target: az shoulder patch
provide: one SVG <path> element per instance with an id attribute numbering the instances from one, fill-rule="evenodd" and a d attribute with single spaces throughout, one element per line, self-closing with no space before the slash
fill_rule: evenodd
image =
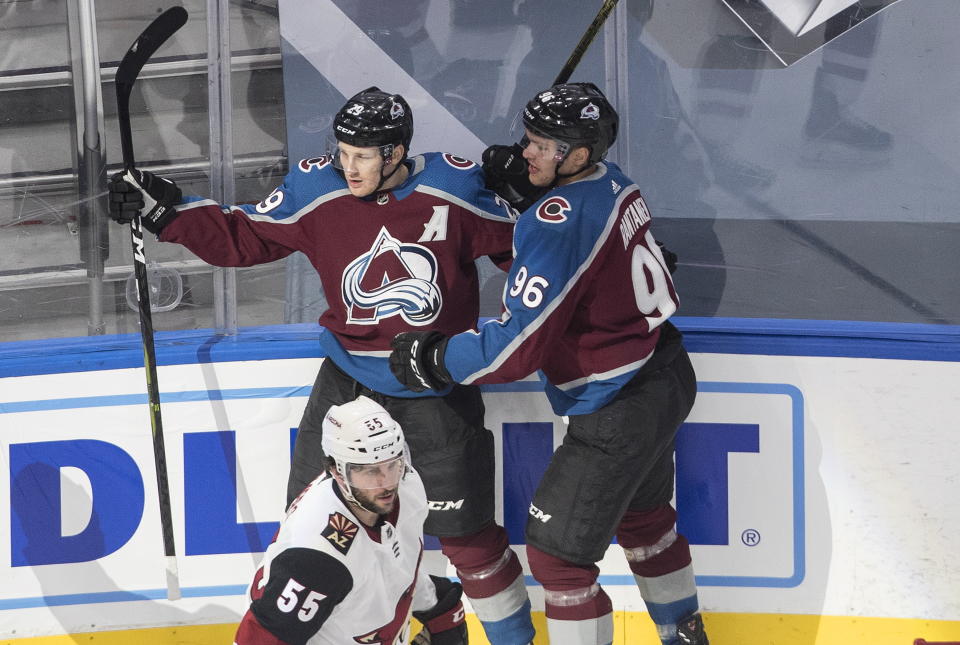
<path id="1" fill-rule="evenodd" d="M 346 555 L 352 543 L 358 532 L 358 526 L 353 522 L 340 513 L 337 512 L 330 515 L 327 527 L 322 531 L 322 535 L 342 554 Z"/>

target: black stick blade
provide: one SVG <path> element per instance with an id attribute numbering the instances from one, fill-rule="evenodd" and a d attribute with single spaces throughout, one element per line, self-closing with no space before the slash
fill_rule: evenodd
<path id="1" fill-rule="evenodd" d="M 126 168 L 133 168 L 135 163 L 129 113 L 129 99 L 133 86 L 143 67 L 160 46 L 187 22 L 187 12 L 183 7 L 177 6 L 169 9 L 160 15 L 141 33 L 128 50 L 119 64 L 115 78 L 115 86 L 117 98 L 117 114 L 123 161 Z"/>
<path id="2" fill-rule="evenodd" d="M 123 57 L 116 74 L 116 84 L 132 85 L 144 65 L 160 46 L 187 22 L 188 13 L 182 6 L 176 6 L 167 10 L 156 18 L 140 35 L 134 42 Z"/>

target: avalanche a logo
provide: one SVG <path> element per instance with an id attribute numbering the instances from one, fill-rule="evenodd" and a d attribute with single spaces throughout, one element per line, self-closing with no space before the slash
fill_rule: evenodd
<path id="1" fill-rule="evenodd" d="M 599 109 L 594 103 L 590 103 L 581 110 L 580 117 L 582 119 L 599 120 Z"/>
<path id="2" fill-rule="evenodd" d="M 379 320 L 399 314 L 407 323 L 417 326 L 427 325 L 437 318 L 442 305 L 442 297 L 437 283 L 438 263 L 431 250 L 419 245 L 404 243 L 392 237 L 384 226 L 380 231 L 370 250 L 350 263 L 343 272 L 341 289 L 348 316 L 348 324 L 377 324 Z"/>

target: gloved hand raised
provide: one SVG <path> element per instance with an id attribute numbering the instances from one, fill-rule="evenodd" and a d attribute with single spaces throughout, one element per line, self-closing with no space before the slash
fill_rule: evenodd
<path id="1" fill-rule="evenodd" d="M 157 234 L 178 215 L 173 206 L 181 201 L 182 192 L 174 182 L 145 171 L 127 169 L 113 175 L 108 185 L 109 191 L 109 214 L 112 219 L 121 224 L 129 224 L 139 212 L 144 229 Z"/>
<path id="2" fill-rule="evenodd" d="M 541 197 L 545 193 L 546 189 L 532 185 L 529 180 L 527 161 L 522 157 L 523 149 L 520 144 L 509 145 L 492 145 L 485 150 L 482 156 L 482 167 L 485 177 L 486 187 L 501 195 L 515 208 L 522 212 Z"/>
<path id="3" fill-rule="evenodd" d="M 393 350 L 390 356 L 390 368 L 399 382 L 414 392 L 422 392 L 428 389 L 440 390 L 454 382 L 444 364 L 444 355 L 449 338 L 437 331 L 421 331 L 419 332 L 404 332 L 396 335 L 391 343 Z"/>

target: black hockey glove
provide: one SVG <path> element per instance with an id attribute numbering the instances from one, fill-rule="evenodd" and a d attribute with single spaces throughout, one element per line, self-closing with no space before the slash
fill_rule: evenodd
<path id="1" fill-rule="evenodd" d="M 675 272 L 677 267 L 678 255 L 666 247 L 663 243 L 658 240 L 655 241 L 659 247 L 667 268 L 671 275 Z"/>
<path id="2" fill-rule="evenodd" d="M 150 232 L 158 235 L 178 214 L 174 207 L 182 199 L 182 192 L 174 182 L 145 171 L 134 169 L 119 172 L 113 175 L 109 183 L 109 214 L 112 219 L 121 224 L 129 224 L 139 212 L 143 227 Z"/>
<path id="3" fill-rule="evenodd" d="M 486 187 L 502 196 L 515 208 L 521 212 L 534 203 L 546 192 L 545 188 L 537 187 L 530 183 L 529 179 L 527 161 L 522 157 L 523 149 L 520 144 L 508 145 L 492 145 L 485 150 L 482 156 L 482 167 L 485 177 Z"/>
<path id="4" fill-rule="evenodd" d="M 433 608 L 423 611 L 414 611 L 413 616 L 424 625 L 424 630 L 412 641 L 416 645 L 468 645 L 468 634 L 465 622 L 465 612 L 461 601 L 462 587 L 459 583 L 453 582 L 446 578 L 430 575 L 436 588 L 437 602 Z"/>
<path id="5" fill-rule="evenodd" d="M 440 390 L 453 382 L 451 377 L 444 364 L 444 355 L 449 338 L 437 331 L 424 331 L 420 332 L 404 332 L 396 335 L 391 343 L 393 350 L 390 356 L 390 368 L 399 382 L 414 392 L 422 392 L 428 389 Z"/>

